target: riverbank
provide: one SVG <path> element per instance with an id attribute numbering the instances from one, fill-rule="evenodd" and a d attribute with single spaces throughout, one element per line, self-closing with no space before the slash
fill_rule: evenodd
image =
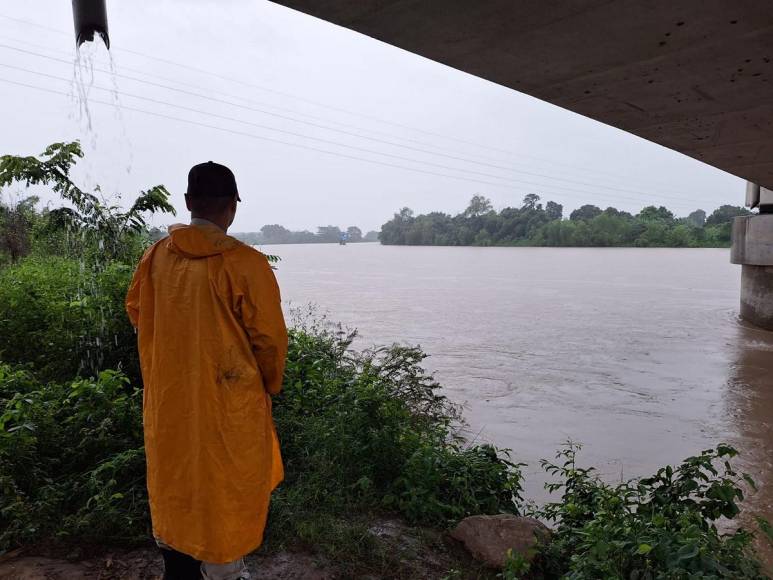
<path id="1" fill-rule="evenodd" d="M 497 571 L 485 567 L 471 558 L 460 545 L 436 531 L 411 527 L 396 520 L 376 519 L 365 529 L 374 549 L 385 556 L 364 567 L 353 566 L 350 558 L 335 559 L 322 555 L 318 551 L 297 546 L 292 550 L 262 550 L 246 557 L 246 563 L 254 578 L 265 580 L 331 580 L 339 578 L 442 578 L 446 577 L 495 579 Z M 14 550 L 0 557 L 0 580 L 57 580 L 64 578 L 127 580 L 158 580 L 163 572 L 163 564 L 157 548 L 150 546 L 131 549 L 73 546 L 45 547 L 40 546 Z"/>
<path id="2" fill-rule="evenodd" d="M 747 208 L 723 205 L 707 216 L 706 212 L 700 209 L 683 218 L 679 218 L 665 207 L 646 206 L 635 215 L 609 206 L 604 210 L 596 206 L 586 204 L 571 212 L 567 219 L 563 219 L 563 206 L 552 201 L 542 204 L 537 194 L 527 194 L 520 207 L 507 207 L 497 212 L 490 201 L 481 195 L 474 195 L 466 210 L 454 216 L 440 212 L 416 215 L 407 207 L 400 210 L 393 218 L 382 226 L 379 241 L 390 245 L 590 247 L 729 247 L 732 218 L 750 214 Z"/>

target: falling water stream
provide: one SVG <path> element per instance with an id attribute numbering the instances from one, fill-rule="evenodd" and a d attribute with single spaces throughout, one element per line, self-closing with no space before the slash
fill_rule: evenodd
<path id="1" fill-rule="evenodd" d="M 82 189 L 96 194 L 104 206 L 120 205 L 120 181 L 104 188 L 100 182 L 115 176 L 104 172 L 104 167 L 115 165 L 100 162 L 102 148 L 125 159 L 126 174 L 130 174 L 133 160 L 132 148 L 122 110 L 117 79 L 117 67 L 112 55 L 98 34 L 94 41 L 85 43 L 76 48 L 73 64 L 71 91 L 72 110 L 69 117 L 73 123 L 84 153 L 84 159 L 79 161 L 77 183 Z M 98 239 L 96 256 L 90 257 L 88 265 L 79 249 L 74 252 L 79 258 L 82 273 L 88 268 L 93 269 L 92 275 L 80 277 L 86 281 L 78 289 L 74 301 L 84 306 L 84 315 L 97 316 L 96 324 L 86 326 L 97 330 L 79 337 L 84 358 L 80 362 L 80 370 L 86 374 L 95 374 L 102 369 L 104 359 L 103 346 L 106 341 L 118 342 L 117 336 L 107 336 L 108 328 L 107 317 L 114 317 L 119 313 L 105 312 L 101 292 L 101 286 L 96 279 L 108 265 L 102 258 L 106 240 Z M 99 74 L 108 72 L 112 122 L 101 123 L 90 101 L 92 92 L 98 88 L 96 82 Z M 82 230 L 79 239 L 72 240 L 83 248 L 86 242 L 86 232 Z M 106 58 L 109 69 L 96 65 L 103 64 Z M 97 310 L 92 307 L 99 304 Z"/>

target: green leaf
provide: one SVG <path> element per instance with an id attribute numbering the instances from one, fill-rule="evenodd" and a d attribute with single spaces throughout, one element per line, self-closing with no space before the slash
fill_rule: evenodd
<path id="1" fill-rule="evenodd" d="M 636 552 L 638 555 L 644 555 L 649 554 L 652 550 L 652 546 L 648 544 L 644 543 L 643 543 L 638 546 L 638 548 Z"/>
<path id="2" fill-rule="evenodd" d="M 698 555 L 699 549 L 696 544 L 688 544 L 679 549 L 677 553 L 677 560 L 680 561 L 691 559 Z"/>

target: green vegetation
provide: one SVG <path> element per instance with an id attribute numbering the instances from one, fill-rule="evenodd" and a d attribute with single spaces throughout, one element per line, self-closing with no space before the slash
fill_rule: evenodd
<path id="1" fill-rule="evenodd" d="M 102 197 L 99 188 L 92 192 L 83 191 L 70 178 L 71 169 L 83 154 L 79 142 L 51 144 L 39 157 L 0 156 L 0 188 L 16 183 L 32 186 L 47 186 L 68 204 L 55 210 L 35 211 L 36 197 L 25 198 L 14 205 L 0 204 L 0 252 L 13 262 L 36 250 L 39 255 L 64 255 L 81 258 L 91 263 L 108 263 L 112 260 L 133 263 L 141 253 L 148 238 L 145 214 L 175 212 L 168 200 L 169 192 L 162 186 L 158 185 L 140 193 L 128 211 L 123 211 L 115 200 L 110 202 Z"/>
<path id="2" fill-rule="evenodd" d="M 123 301 L 134 269 L 131 265 L 115 261 L 98 267 L 70 258 L 59 256 L 35 256 L 28 257 L 19 263 L 0 270 L 0 361 L 18 366 L 33 367 L 39 380 L 65 382 L 77 376 L 95 376 L 103 369 L 122 369 L 138 386 L 140 377 L 135 332 L 125 320 Z"/>
<path id="3" fill-rule="evenodd" d="M 316 234 L 309 231 L 291 231 L 279 224 L 263 225 L 260 232 L 236 233 L 232 234 L 237 238 L 251 245 L 270 244 L 294 244 L 317 243 L 339 243 L 343 236 L 347 242 L 352 243 L 367 241 L 372 242 L 378 240 L 378 233 L 370 232 L 363 236 L 362 231 L 356 226 L 351 226 L 343 230 L 336 226 L 320 226 Z"/>
<path id="4" fill-rule="evenodd" d="M 153 188 L 128 213 L 78 189 L 69 180 L 69 169 L 81 154 L 75 144 L 50 147 L 42 159 L 0 158 L 0 181 L 48 184 L 70 201 L 72 209 L 37 212 L 32 200 L 5 207 L 0 239 L 7 240 L 4 264 L 0 266 L 0 553 L 16 546 L 55 541 L 114 545 L 146 543 L 150 537 L 142 429 L 142 391 L 134 335 L 123 309 L 123 299 L 135 262 L 150 240 L 143 217 L 152 211 L 169 211 L 165 189 Z M 283 392 L 273 403 L 286 469 L 286 479 L 274 495 L 265 550 L 306 548 L 333 561 L 343 576 L 426 577 L 426 569 L 418 568 L 422 553 L 448 551 L 437 533 L 469 514 L 523 513 L 521 465 L 510 461 L 506 453 L 488 445 L 468 445 L 459 435 L 460 411 L 439 393 L 440 385 L 420 366 L 425 356 L 418 348 L 394 346 L 359 352 L 351 348 L 353 334 L 308 315 L 293 326 Z M 675 469 L 665 468 L 651 478 L 610 487 L 596 479 L 592 470 L 577 467 L 574 447 L 563 451 L 560 464 L 545 463 L 546 470 L 559 476 L 563 498 L 534 514 L 555 524 L 555 537 L 532 564 L 513 554 L 501 577 L 590 578 L 763 578 L 750 547 L 751 534 L 743 530 L 723 536 L 714 525 L 719 517 L 734 519 L 741 496 L 737 475 L 726 462 L 735 452 L 726 446 L 689 459 Z M 371 530 L 384 517 L 405 521 L 415 542 L 385 544 Z M 454 555 L 447 577 L 492 577 Z M 770 525 L 761 521 L 762 531 L 771 535 Z"/>
<path id="5" fill-rule="evenodd" d="M 479 195 L 474 196 L 466 210 L 455 216 L 439 212 L 415 216 L 409 208 L 404 208 L 382 227 L 380 239 L 383 244 L 406 245 L 499 246 L 582 246 L 605 247 L 725 247 L 730 244 L 731 224 L 734 217 L 751 213 L 744 208 L 725 205 L 717 209 L 707 219 L 704 210 L 697 210 L 685 218 L 677 218 L 665 207 L 647 206 L 635 215 L 610 207 L 604 210 L 592 205 L 585 205 L 573 211 L 567 219 L 563 219 L 563 206 L 549 200 L 543 208 L 538 195 L 528 194 L 519 208 L 507 207 L 496 213 L 488 199 Z"/>
<path id="6" fill-rule="evenodd" d="M 396 346 L 357 353 L 349 348 L 353 334 L 332 331 L 320 323 L 298 325 L 292 332 L 283 394 L 276 401 L 276 423 L 282 438 L 288 471 L 287 490 L 295 494 L 305 487 L 324 492 L 328 502 L 337 501 L 341 509 L 358 497 L 368 505 L 398 511 L 411 523 L 443 525 L 475 513 L 516 513 L 521 490 L 519 467 L 498 456 L 495 450 L 488 445 L 467 447 L 455 434 L 452 424 L 459 419 L 456 408 L 437 392 L 440 386 L 419 366 L 425 356 L 419 349 Z"/>
<path id="7" fill-rule="evenodd" d="M 543 551 L 542 563 L 545 575 L 550 578 L 564 577 L 579 580 L 603 578 L 671 579 L 706 578 L 760 579 L 767 578 L 753 554 L 753 535 L 742 528 L 730 533 L 719 533 L 717 526 L 720 519 L 730 522 L 740 513 L 738 504 L 744 498 L 743 487 L 754 488 L 754 483 L 747 475 L 736 473 L 729 462 L 738 452 L 725 444 L 686 459 L 676 468 L 664 467 L 651 477 L 610 485 L 599 480 L 592 468 L 580 468 L 577 463 L 577 445 L 568 444 L 557 456 L 558 463 L 543 461 L 545 471 L 558 477 L 559 481 L 548 486 L 550 490 L 562 492 L 561 502 L 546 505 L 537 515 L 555 524 L 554 540 Z"/>

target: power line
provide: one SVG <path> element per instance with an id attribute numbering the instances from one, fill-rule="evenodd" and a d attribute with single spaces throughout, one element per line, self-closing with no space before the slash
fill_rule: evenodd
<path id="1" fill-rule="evenodd" d="M 331 119 L 325 119 L 296 110 L 265 102 L 257 102 L 248 98 L 211 87 L 205 87 L 177 79 L 173 79 L 176 84 L 212 93 L 218 94 L 254 105 L 256 104 L 301 116 L 313 119 L 319 119 L 337 125 L 375 133 L 409 141 L 415 141 L 410 139 L 400 137 L 386 132 L 363 128 L 358 126 L 344 123 Z M 64 54 L 60 50 L 8 36 L 2 36 L 0 39 L 7 41 L 21 44 L 55 54 Z M 169 81 L 170 77 L 149 73 L 144 70 L 120 64 L 120 69 L 137 73 L 142 76 Z M 54 58 L 47 55 L 35 55 L 67 63 L 73 62 Z M 104 61 L 95 58 L 95 62 L 102 64 L 108 64 Z M 205 95 L 200 95 L 203 99 Z M 35 54 L 30 52 L 27 54 Z"/>
<path id="2" fill-rule="evenodd" d="M 531 186 L 544 187 L 543 183 L 512 179 L 497 175 L 420 160 L 371 149 L 356 146 L 291 131 L 284 130 L 228 116 L 210 112 L 136 94 L 121 92 L 106 87 L 92 86 L 90 88 L 118 95 L 122 94 L 129 97 L 194 113 L 275 132 L 361 152 L 377 155 L 408 162 L 421 164 L 441 169 L 477 175 L 488 178 L 498 179 L 516 184 L 523 184 Z M 0 63 L 3 67 L 22 72 L 69 83 L 69 79 L 36 71 L 32 71 L 21 67 Z M 605 197 L 597 192 L 592 192 L 550 184 L 549 187 L 590 195 Z M 621 196 L 614 196 L 616 200 L 623 199 L 644 203 L 644 199 Z"/>
<path id="3" fill-rule="evenodd" d="M 420 152 L 444 157 L 464 162 L 487 166 L 517 174 L 543 178 L 561 182 L 653 197 L 674 201 L 674 197 L 654 194 L 642 191 L 568 179 L 527 171 L 521 171 L 501 166 L 476 162 L 461 158 L 403 145 L 375 138 L 362 136 L 348 132 L 329 128 L 318 124 L 297 120 L 281 115 L 237 104 L 163 84 L 146 81 L 104 69 L 95 68 L 94 70 L 165 89 L 270 115 L 292 120 L 319 128 L 341 132 L 351 136 L 367 139 L 384 144 L 401 147 Z M 515 179 L 474 170 L 450 166 L 374 150 L 280 129 L 235 118 L 129 93 L 123 93 L 131 97 L 186 110 L 199 114 L 211 116 L 234 122 L 247 124 L 260 128 L 287 134 L 324 143 L 410 162 L 419 163 L 442 169 L 463 172 L 506 181 L 531 185 L 539 185 L 533 182 Z M 6 45 L 0 43 L 0 47 L 68 64 L 65 60 Z M 9 68 L 13 68 L 25 72 L 68 82 L 68 79 L 9 65 L 1 65 Z M 553 184 L 551 187 L 595 195 L 601 195 L 596 192 L 590 192 Z M 703 203 L 698 200 L 680 197 L 679 200 Z M 119 93 L 117 90 L 100 87 L 97 89 Z M 634 198 L 617 196 L 618 199 L 634 200 Z"/>
<path id="4" fill-rule="evenodd" d="M 91 100 L 91 102 L 116 108 L 120 108 L 162 118 L 251 138 L 322 153 L 347 159 L 359 160 L 369 163 L 411 171 L 424 174 L 493 186 L 501 188 L 511 189 L 505 184 L 420 169 L 327 150 L 301 144 L 288 142 L 242 131 L 234 130 L 134 107 L 98 100 Z M 587 191 L 562 188 L 570 192 L 592 195 L 616 201 L 623 199 L 639 203 L 646 204 L 647 200 L 636 198 L 606 195 Z M 564 192 L 557 192 L 546 188 L 545 184 L 534 182 L 520 182 L 537 187 L 542 195 L 551 194 L 559 198 L 570 195 Z M 62 95 L 69 96 L 67 93 L 0 79 L 5 82 Z M 675 205 L 687 208 L 688 204 L 675 203 Z M 449 166 L 450 171 L 463 171 Z M 374 154 L 384 154 L 373 151 Z M 498 176 L 491 176 L 498 179 Z M 414 160 L 406 159 L 410 162 Z M 552 187 L 549 183 L 547 187 Z"/>
<path id="5" fill-rule="evenodd" d="M 347 154 L 328 150 L 303 144 L 289 142 L 278 139 L 204 123 L 125 105 L 121 105 L 120 108 L 160 118 L 166 119 L 236 135 L 297 148 L 313 151 L 333 156 L 361 161 L 368 163 L 410 171 L 440 177 L 510 189 L 504 184 L 426 170 Z M 0 82 L 40 91 L 69 97 L 71 95 L 65 92 L 2 78 L 0 78 Z M 119 106 L 115 103 L 93 99 L 89 103 L 104 105 L 115 108 Z M 543 193 L 548 193 L 559 196 L 565 196 L 566 194 L 543 189 Z"/>
<path id="6" fill-rule="evenodd" d="M 170 86 L 157 83 L 152 83 L 110 70 L 96 68 L 97 71 L 115 75 L 130 80 L 173 91 L 235 107 L 272 116 L 283 119 L 355 137 L 410 150 L 447 158 L 464 162 L 498 169 L 515 173 L 520 173 L 542 177 L 553 180 L 575 183 L 608 189 L 626 191 L 636 193 L 646 193 L 638 190 L 627 190 L 605 185 L 604 183 L 595 182 L 591 184 L 564 179 L 552 175 L 534 174 L 509 167 L 490 163 L 475 161 L 477 160 L 442 153 L 417 147 L 408 146 L 400 143 L 372 137 L 358 133 L 347 131 L 326 125 L 319 124 L 272 112 L 216 98 L 206 94 L 194 93 Z M 42 58 L 46 58 L 54 61 L 69 64 L 69 61 L 32 52 L 0 44 L 3 48 L 20 51 L 24 53 Z M 320 119 L 318 117 L 266 103 L 260 103 L 260 105 L 281 110 L 288 111 L 294 114 L 309 117 L 313 119 Z M 433 144 L 428 144 L 412 139 L 407 139 L 381 132 L 375 132 L 389 136 L 398 139 L 417 143 L 438 149 L 439 151 L 448 150 Z M 647 195 L 652 195 L 670 200 L 675 199 L 683 199 L 690 200 L 689 198 L 683 198 L 680 196 L 664 195 L 656 190 L 646 192 Z M 120 69 L 134 71 L 144 76 L 167 79 L 158 75 L 152 75 L 141 70 L 121 65 Z M 345 126 L 351 127 L 360 131 L 370 131 L 361 127 L 341 123 L 327 119 L 323 119 L 327 122 Z M 52 52 L 60 52 L 47 49 L 44 47 L 16 39 L 10 40 Z M 249 99 L 220 91 L 214 91 L 230 97 L 242 100 L 254 105 Z M 201 90 L 208 90 L 203 87 L 176 80 L 175 83 Z M 588 171 L 587 168 L 577 168 L 577 170 L 584 171 Z M 617 179 L 622 179 L 626 180 L 628 179 L 619 175 Z M 549 164 L 554 162 L 546 161 L 542 161 Z M 482 157 L 474 155 L 472 156 L 481 158 Z M 523 155 L 527 157 L 533 156 Z"/>
<path id="7" fill-rule="evenodd" d="M 503 153 L 509 156 L 517 155 L 510 151 L 466 140 L 451 136 L 445 135 L 355 112 L 275 89 L 252 83 L 168 59 L 162 58 L 126 48 L 118 48 L 113 51 L 124 52 L 180 68 L 186 69 L 245 86 L 291 98 L 317 106 L 374 121 L 433 136 Z M 564 179 L 546 175 L 526 172 L 505 168 L 505 170 L 560 181 L 603 188 L 615 191 L 624 191 L 646 195 L 653 195 L 649 192 L 612 187 L 597 183 L 588 183 Z M 552 160 L 548 160 L 526 154 L 519 155 L 545 163 L 563 165 L 576 171 L 588 171 L 610 176 L 616 179 L 627 181 L 626 177 L 607 172 L 580 167 Z M 36 27 L 66 36 L 71 36 L 62 30 L 42 25 L 27 20 L 0 14 L 0 17 L 23 24 Z M 669 200 L 676 199 L 669 196 L 661 195 L 656 197 Z M 702 202 L 687 198 L 677 197 L 684 200 Z M 146 82 L 139 79 L 133 79 L 120 75 L 138 82 Z M 373 139 L 362 135 L 356 135 L 361 138 Z M 479 163 L 471 160 L 464 160 L 470 163 Z M 296 119 L 288 119 L 298 122 L 303 122 Z M 234 106 L 241 106 L 236 104 L 228 103 Z M 430 152 L 430 154 L 441 155 L 437 153 Z M 409 138 L 408 141 L 417 142 Z M 395 143 L 395 146 L 404 146 Z M 207 98 L 198 94 L 202 98 Z"/>

